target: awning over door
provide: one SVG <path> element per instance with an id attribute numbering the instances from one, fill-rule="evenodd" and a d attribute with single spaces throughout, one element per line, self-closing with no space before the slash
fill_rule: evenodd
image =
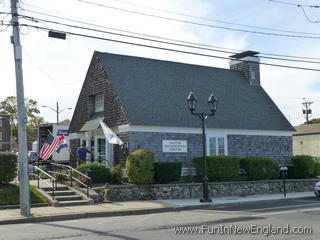
<path id="1" fill-rule="evenodd" d="M 95 118 L 97 119 L 90 120 L 85 123 L 80 130 L 80 132 L 84 132 L 91 131 L 98 129 L 98 128 L 100 125 L 100 121 L 103 121 L 103 118 Z"/>

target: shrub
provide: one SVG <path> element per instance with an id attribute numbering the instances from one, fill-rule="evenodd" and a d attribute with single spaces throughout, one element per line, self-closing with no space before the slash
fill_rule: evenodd
<path id="1" fill-rule="evenodd" d="M 111 173 L 110 183 L 117 184 L 121 184 L 123 176 L 122 168 L 120 164 L 118 164 L 118 165 L 112 168 L 111 169 L 110 173 Z"/>
<path id="2" fill-rule="evenodd" d="M 91 178 L 92 179 L 92 183 L 105 183 L 110 181 L 110 168 L 108 168 L 105 164 L 101 163 L 86 163 L 88 164 L 83 164 L 76 168 L 79 171 L 85 174 Z"/>
<path id="3" fill-rule="evenodd" d="M 278 163 L 269 158 L 261 157 L 249 157 L 241 160 L 241 164 L 246 173 L 247 179 L 250 180 L 257 180 L 274 179 L 278 179 L 280 175 L 280 167 Z"/>
<path id="4" fill-rule="evenodd" d="M 314 167 L 313 176 L 315 177 L 320 176 L 320 161 L 314 161 Z"/>
<path id="5" fill-rule="evenodd" d="M 172 182 L 179 181 L 179 180 L 181 176 L 181 162 L 156 162 L 155 165 L 155 182 L 158 183 L 167 183 Z"/>
<path id="6" fill-rule="evenodd" d="M 16 176 L 17 168 L 17 157 L 15 154 L 9 153 L 0 153 L 0 184 L 4 184 L 8 183 L 13 180 Z"/>
<path id="7" fill-rule="evenodd" d="M 207 158 L 208 174 L 209 181 L 217 181 L 226 180 L 226 181 L 235 179 L 239 174 L 240 166 L 240 158 L 236 156 L 208 156 Z M 193 160 L 196 170 L 198 176 L 203 176 L 203 157 L 197 157 L 193 159 Z"/>
<path id="8" fill-rule="evenodd" d="M 55 173 L 54 176 L 58 182 L 63 183 L 63 181 L 65 181 L 69 180 L 69 177 L 63 174 L 57 173 Z"/>
<path id="9" fill-rule="evenodd" d="M 154 173 L 154 153 L 150 151 L 144 150 L 137 150 L 129 154 L 126 161 L 126 172 L 129 179 L 129 182 L 137 184 L 148 184 L 153 183 Z"/>
<path id="10" fill-rule="evenodd" d="M 289 177 L 292 178 L 306 178 L 311 177 L 314 173 L 314 161 L 312 157 L 307 155 L 296 155 L 291 158 L 292 164 L 292 165 L 289 169 Z"/>

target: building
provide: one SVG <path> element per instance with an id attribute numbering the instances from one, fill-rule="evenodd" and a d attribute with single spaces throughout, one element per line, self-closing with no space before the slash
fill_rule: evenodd
<path id="1" fill-rule="evenodd" d="M 314 157 L 320 157 L 320 124 L 311 124 L 307 125 L 295 126 L 296 131 L 293 135 L 293 154 L 296 155 L 310 155 Z"/>
<path id="2" fill-rule="evenodd" d="M 294 129 L 264 90 L 260 84 L 259 59 L 256 52 L 249 51 L 232 56 L 235 59 L 230 62 L 230 69 L 225 69 L 129 56 L 98 52 L 94 52 L 90 65 L 79 96 L 69 129 L 71 150 L 72 154 L 71 159 L 75 159 L 76 150 L 80 143 L 84 143 L 93 150 L 92 160 L 106 159 L 110 165 L 124 163 L 125 156 L 118 145 L 112 145 L 107 143 L 99 125 L 101 118 L 125 143 L 129 152 L 139 149 L 151 150 L 155 152 L 156 161 L 179 161 L 183 163 L 183 168 L 191 167 L 193 157 L 202 155 L 202 148 L 201 121 L 195 116 L 191 115 L 186 103 L 188 92 L 193 91 L 198 98 L 198 104 L 197 111 L 208 111 L 207 100 L 212 91 L 219 100 L 216 116 L 207 118 L 207 154 L 212 155 L 263 156 L 269 157 L 281 163 L 291 158 L 292 154 L 292 133 Z"/>
<path id="3" fill-rule="evenodd" d="M 11 122 L 10 115 L 4 114 L 0 114 L 0 151 L 11 151 Z"/>

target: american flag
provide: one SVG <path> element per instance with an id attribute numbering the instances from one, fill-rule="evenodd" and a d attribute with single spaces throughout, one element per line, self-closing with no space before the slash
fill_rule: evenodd
<path id="1" fill-rule="evenodd" d="M 54 136 L 49 132 L 48 136 L 47 136 L 46 140 L 41 149 L 39 155 L 40 158 L 44 160 L 47 160 L 59 146 L 63 141 L 64 137 L 65 136 L 59 136 L 61 137 L 54 138 Z"/>

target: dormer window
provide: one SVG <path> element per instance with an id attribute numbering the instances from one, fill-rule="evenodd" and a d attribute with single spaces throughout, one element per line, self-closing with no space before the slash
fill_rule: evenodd
<path id="1" fill-rule="evenodd" d="M 99 94 L 95 96 L 95 112 L 100 112 L 104 110 L 104 98 L 103 94 Z"/>

